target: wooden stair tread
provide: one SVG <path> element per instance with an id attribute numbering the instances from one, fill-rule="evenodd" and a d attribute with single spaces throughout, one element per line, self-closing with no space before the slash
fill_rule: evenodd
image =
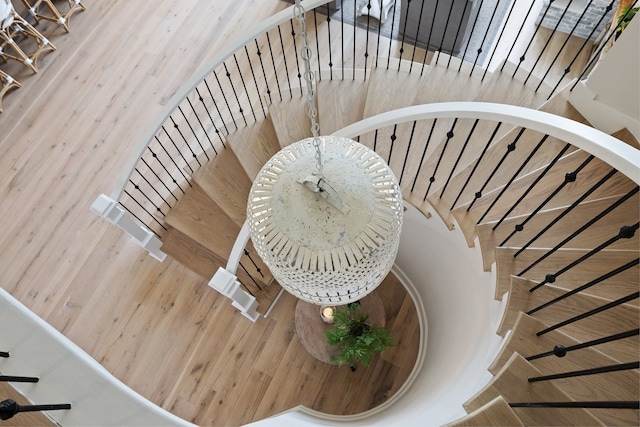
<path id="1" fill-rule="evenodd" d="M 463 405 L 468 412 L 475 411 L 501 394 L 508 403 L 523 402 L 571 401 L 570 397 L 550 381 L 528 383 L 527 378 L 539 376 L 540 372 L 517 353 L 514 353 L 506 364 L 496 375 L 488 385 Z M 526 408 L 512 408 L 519 418 L 526 425 L 567 426 L 571 425 L 578 426 L 605 425 L 585 409 L 555 409 L 542 408 L 538 409 Z"/>
<path id="2" fill-rule="evenodd" d="M 484 426 L 525 426 L 502 396 L 497 396 L 492 400 L 466 416 L 451 423 L 445 426 L 450 427 L 475 426 L 481 427 Z"/>
<path id="3" fill-rule="evenodd" d="M 636 250 L 610 250 L 606 249 L 599 252 L 581 263 L 579 267 L 573 268 L 559 276 L 554 285 L 567 289 L 574 289 L 585 284 L 622 265 L 637 258 L 640 253 Z M 511 280 L 511 275 L 518 274 L 546 253 L 549 249 L 529 248 L 515 258 L 512 256 L 517 252 L 518 248 L 496 248 L 496 299 L 501 299 L 503 294 L 509 291 Z M 640 280 L 640 268 L 635 266 L 583 291 L 584 293 L 613 300 L 636 291 Z M 523 277 L 540 283 L 547 274 L 554 273 L 589 252 L 587 249 L 560 249 L 530 269 Z M 637 301 L 632 301 L 631 304 L 638 305 Z"/>
<path id="4" fill-rule="evenodd" d="M 402 71 L 380 68 L 374 68 L 369 74 L 369 81 L 366 101 L 362 118 L 367 118 L 385 112 L 408 106 L 413 105 L 418 91 L 414 88 L 421 86 L 422 78 L 419 73 Z"/>
<path id="5" fill-rule="evenodd" d="M 584 342 L 636 328 L 638 328 L 640 313 L 638 307 L 628 304 L 623 304 L 564 326 L 559 330 L 579 341 Z M 497 333 L 503 335 L 513 327 L 520 311 L 527 312 L 565 293 L 567 290 L 547 284 L 541 287 L 534 292 L 528 292 L 536 283 L 519 277 L 513 276 L 505 313 Z M 611 302 L 607 299 L 579 293 L 532 314 L 533 317 L 548 325 L 553 325 Z M 630 355 L 637 355 L 639 342 L 638 336 L 611 343 L 603 344 L 600 350 L 615 359 L 627 362 Z"/>
<path id="6" fill-rule="evenodd" d="M 321 134 L 328 135 L 362 119 L 366 100 L 367 88 L 370 81 L 352 80 L 327 80 L 325 79 L 318 82 L 317 87 L 318 120 L 321 128 Z"/>
<path id="7" fill-rule="evenodd" d="M 503 137 L 494 141 L 476 167 L 476 160 L 466 165 L 453 177 L 446 193 L 441 198 L 439 187 L 428 199 L 441 217 L 450 227 L 454 225 L 454 217 L 450 209 L 465 206 L 473 199 L 475 194 L 487 180 L 497 164 L 507 150 L 508 145 L 516 141 L 516 149 L 508 155 L 508 160 L 501 165 L 498 176 L 494 176 L 482 193 L 487 194 L 500 182 L 505 182 L 515 173 L 532 151 L 533 147 L 540 141 L 543 136 L 537 132 L 525 131 L 518 138 L 521 128 L 516 128 L 511 130 Z M 556 154 L 565 146 L 565 142 L 549 137 L 544 143 L 543 148 L 532 158 L 521 172 L 521 176 L 543 167 L 551 161 Z M 568 95 L 563 92 L 556 95 L 540 107 L 539 110 L 569 118 L 586 124 L 586 120 L 567 102 Z M 461 193 L 468 176 L 475 167 L 475 171 L 471 183 Z M 458 201 L 454 207 L 453 202 L 459 197 Z M 474 240 L 468 238 L 468 242 Z M 570 151 L 575 149 L 570 147 Z"/>
<path id="8" fill-rule="evenodd" d="M 230 218 L 240 227 L 244 224 L 246 217 L 246 208 L 248 196 L 251 188 L 252 183 L 234 152 L 230 147 L 219 152 L 217 156 L 205 165 L 197 170 L 192 176 L 192 181 L 197 182 L 200 187 L 226 214 Z"/>
<path id="9" fill-rule="evenodd" d="M 640 378 L 637 371 L 628 370 L 603 374 L 553 380 L 554 384 L 560 388 L 574 400 L 578 401 L 601 400 L 638 400 L 640 391 Z M 545 329 L 547 325 L 532 317 L 520 312 L 513 329 L 501 351 L 489 368 L 490 373 L 497 374 L 514 352 L 526 357 L 553 350 L 556 345 L 561 344 L 567 347 L 581 343 L 571 337 L 556 330 L 538 337 L 535 332 Z M 561 358 L 551 356 L 535 359 L 529 362 L 544 375 L 576 371 L 621 363 L 601 352 L 595 346 L 568 352 L 566 356 Z M 593 414 L 608 425 L 636 425 L 638 414 L 633 411 L 599 410 Z"/>
<path id="10" fill-rule="evenodd" d="M 590 156 L 581 150 L 577 150 L 562 158 L 537 184 L 522 202 L 510 213 L 510 217 L 526 214 L 535 210 L 548 194 L 558 188 L 564 180 L 567 172 L 573 171 Z M 578 175 L 575 181 L 568 184 L 549 201 L 545 207 L 547 209 L 571 204 L 583 193 L 610 171 L 611 167 L 598 159 L 593 159 Z M 491 191 L 483 194 L 482 198 L 478 199 L 468 213 L 466 205 L 454 209 L 453 214 L 460 225 L 467 239 L 473 239 L 476 235 L 475 225 L 482 217 L 494 200 L 500 193 L 503 185 Z M 484 218 L 482 222 L 489 222 L 500 219 L 503 214 L 501 207 L 512 206 L 525 191 L 539 176 L 544 167 L 517 179 L 511 184 L 508 190 L 502 194 L 499 201 Z M 591 194 L 587 200 L 593 200 L 615 194 L 625 194 L 636 184 L 618 172 L 610 179 Z"/>
<path id="11" fill-rule="evenodd" d="M 593 248 L 617 234 L 622 226 L 634 224 L 637 220 L 634 216 L 634 212 L 640 212 L 640 196 L 636 194 L 618 207 L 567 243 L 564 247 L 571 248 Z M 587 223 L 621 198 L 625 194 L 620 194 L 595 200 L 583 202 L 574 208 L 551 228 L 532 243 L 532 247 L 545 248 L 552 248 L 563 241 L 566 237 Z M 512 217 L 505 220 L 494 230 L 497 221 L 488 222 L 476 226 L 477 234 L 482 250 L 483 264 L 486 271 L 490 270 L 491 266 L 495 261 L 495 248 L 503 242 L 514 231 L 516 226 L 527 220 L 528 214 Z M 523 231 L 516 233 L 506 241 L 505 246 L 514 247 L 523 247 L 532 238 L 565 211 L 568 205 L 555 208 L 541 210 L 526 223 Z M 638 249 L 640 240 L 637 235 L 629 239 L 621 239 L 608 248 L 612 249 Z"/>
<path id="12" fill-rule="evenodd" d="M 253 181 L 265 163 L 276 153 L 281 149 L 278 139 L 272 120 L 268 119 L 264 119 L 240 129 L 227 137 L 228 141 L 249 178 L 252 183 Z"/>
<path id="13" fill-rule="evenodd" d="M 305 96 L 299 96 L 299 93 L 294 92 L 293 98 L 290 98 L 288 93 L 284 93 L 282 102 L 278 97 L 272 95 L 273 101 L 269 106 L 269 111 L 268 116 L 271 120 L 280 148 L 283 148 L 290 144 L 312 136 L 311 127 L 311 122 L 308 115 L 308 103 Z"/>

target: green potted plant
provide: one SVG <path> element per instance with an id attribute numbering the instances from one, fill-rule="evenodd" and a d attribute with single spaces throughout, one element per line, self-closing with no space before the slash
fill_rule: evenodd
<path id="1" fill-rule="evenodd" d="M 325 337 L 328 344 L 340 347 L 340 352 L 331 356 L 331 361 L 340 365 L 349 364 L 352 371 L 355 371 L 355 364 L 359 361 L 364 367 L 370 364 L 374 355 L 394 345 L 392 338 L 386 328 L 367 323 L 368 315 L 359 313 L 360 303 L 352 303 L 345 308 L 334 312 L 333 328 L 326 331 Z"/>
<path id="2" fill-rule="evenodd" d="M 636 7 L 632 8 L 631 5 L 626 7 L 621 10 L 619 15 L 617 18 L 617 27 L 615 37 L 616 41 L 621 34 L 631 21 L 640 8 L 640 7 Z"/>

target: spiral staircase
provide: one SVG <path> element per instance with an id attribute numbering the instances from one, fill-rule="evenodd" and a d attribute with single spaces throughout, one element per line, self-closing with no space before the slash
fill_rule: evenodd
<path id="1" fill-rule="evenodd" d="M 322 134 L 336 133 L 357 139 L 383 156 L 399 178 L 405 200 L 431 221 L 442 221 L 451 232 L 460 231 L 468 246 L 481 248 L 483 270 L 496 272 L 495 299 L 502 302 L 505 312 L 495 332 L 505 339 L 489 370 L 494 377 L 463 404 L 468 415 L 450 425 L 640 425 L 640 402 L 638 286 L 640 282 L 638 220 L 640 210 L 637 177 L 616 170 L 608 161 L 573 145 L 559 135 L 540 131 L 539 121 L 502 118 L 499 112 L 487 113 L 497 104 L 520 107 L 590 125 L 567 101 L 575 80 L 563 79 L 561 89 L 547 100 L 551 89 L 542 80 L 526 77 L 510 61 L 489 74 L 472 64 L 441 53 L 427 55 L 424 62 L 372 56 L 361 67 L 320 69 L 316 77 L 319 118 Z M 173 142 L 183 138 L 191 156 L 183 156 L 174 164 L 184 177 L 176 180 L 173 169 L 158 173 L 153 161 L 159 158 L 157 146 L 150 149 L 128 180 L 133 185 L 118 202 L 134 213 L 133 204 L 144 205 L 136 219 L 151 211 L 154 220 L 141 220 L 162 242 L 161 250 L 207 280 L 226 265 L 244 221 L 246 201 L 251 183 L 264 163 L 281 148 L 310 135 L 304 97 L 292 71 L 290 79 L 270 76 L 271 87 L 252 89 L 249 79 L 241 88 L 225 81 L 219 66 L 215 79 L 223 94 L 242 92 L 239 101 L 221 114 L 205 126 L 193 105 L 208 97 L 204 91 L 185 97 L 191 110 L 179 108 L 184 121 L 177 123 L 173 114 L 159 132 Z M 280 289 L 248 244 L 240 259 L 241 268 L 234 272 L 247 291 L 254 295 L 262 314 L 276 298 Z M 178 184 L 153 200 L 132 203 L 134 192 L 156 184 L 155 180 Z M 264 425 L 324 423 L 301 411 L 300 419 L 291 414 L 262 421 Z M 639 142 L 625 128 L 612 136 L 637 150 Z M 456 114 L 468 107 L 469 103 L 481 103 L 487 110 Z M 432 113 L 414 106 L 441 103 Z M 373 420 L 379 423 L 393 421 L 383 417 Z M 286 63 L 272 66 L 281 70 Z"/>

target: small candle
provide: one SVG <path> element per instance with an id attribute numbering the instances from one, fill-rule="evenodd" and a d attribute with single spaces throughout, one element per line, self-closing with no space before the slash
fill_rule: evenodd
<path id="1" fill-rule="evenodd" d="M 321 311 L 321 316 L 324 322 L 329 323 L 333 323 L 334 315 L 334 309 L 331 307 L 323 307 Z"/>

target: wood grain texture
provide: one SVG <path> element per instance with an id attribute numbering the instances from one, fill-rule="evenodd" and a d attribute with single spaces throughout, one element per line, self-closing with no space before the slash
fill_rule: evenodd
<path id="1" fill-rule="evenodd" d="M 507 402 L 533 402 L 556 401 L 571 401 L 570 397 L 550 381 L 528 383 L 527 378 L 541 375 L 539 371 L 518 354 L 514 353 L 505 366 L 501 369 L 487 386 L 463 405 L 467 411 L 474 411 L 501 394 Z M 555 426 L 578 425 L 585 426 L 604 425 L 588 411 L 584 409 L 512 408 L 519 418 L 525 425 L 538 425 Z"/>
<path id="2" fill-rule="evenodd" d="M 485 426 L 525 426 L 501 395 L 497 397 L 466 416 L 450 424 L 445 425 L 449 427 L 476 426 L 480 427 Z"/>
<path id="3" fill-rule="evenodd" d="M 570 396 L 574 401 L 620 400 L 638 400 L 640 389 L 640 378 L 636 370 L 614 372 L 603 375 L 591 375 L 553 380 L 553 383 Z M 578 341 L 557 330 L 538 337 L 535 332 L 545 329 L 548 325 L 521 312 L 505 345 L 489 369 L 495 376 L 515 352 L 525 357 L 553 350 L 556 345 L 561 344 L 567 347 L 578 344 Z M 614 365 L 620 362 L 598 351 L 596 347 L 589 347 L 569 352 L 565 357 L 559 358 L 553 355 L 533 360 L 529 362 L 538 369 L 542 375 L 548 375 Z M 595 415 L 607 425 L 637 425 L 639 421 L 639 411 L 598 410 Z"/>

